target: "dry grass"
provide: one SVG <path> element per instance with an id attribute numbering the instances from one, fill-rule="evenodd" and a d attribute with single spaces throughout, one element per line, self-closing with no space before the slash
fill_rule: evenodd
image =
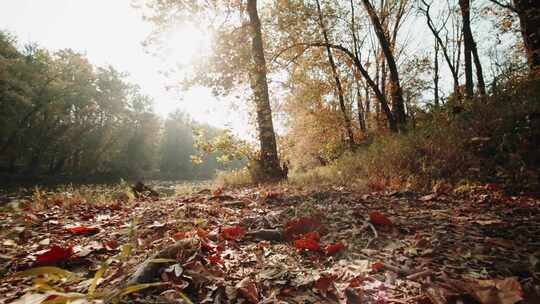
<path id="1" fill-rule="evenodd" d="M 248 186 L 253 185 L 253 182 L 249 171 L 246 167 L 242 169 L 237 169 L 230 171 L 222 171 L 218 172 L 214 181 L 214 186 L 220 188 L 231 188 Z"/>

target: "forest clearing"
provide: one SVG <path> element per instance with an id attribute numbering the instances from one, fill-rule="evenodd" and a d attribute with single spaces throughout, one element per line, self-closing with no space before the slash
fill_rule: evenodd
<path id="1" fill-rule="evenodd" d="M 6 0 L 0 4 L 0 304 L 216 303 L 531 304 L 540 304 L 540 0 L 176 0 L 62 0 L 52 1 Z"/>

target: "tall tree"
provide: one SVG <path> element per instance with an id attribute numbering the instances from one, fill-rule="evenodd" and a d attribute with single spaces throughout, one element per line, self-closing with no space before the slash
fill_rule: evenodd
<path id="1" fill-rule="evenodd" d="M 425 15 L 427 26 L 435 38 L 437 44 L 440 49 L 452 76 L 453 82 L 453 89 L 454 93 L 459 95 L 460 91 L 459 71 L 460 69 L 460 54 L 461 45 L 459 42 L 461 40 L 458 36 L 458 41 L 456 48 L 457 52 L 451 52 L 451 42 L 446 35 L 446 38 L 442 33 L 446 28 L 448 22 L 452 16 L 451 8 L 445 13 L 440 15 L 435 19 L 443 19 L 439 25 L 435 23 L 431 15 L 432 2 L 427 2 L 426 0 L 422 0 L 422 5 L 419 10 Z M 455 55 L 457 53 L 457 59 Z"/>
<path id="2" fill-rule="evenodd" d="M 346 109 L 343 90 L 341 82 L 335 62 L 332 53 L 332 49 L 331 49 L 327 31 L 325 25 L 321 8 L 319 0 L 316 0 L 317 9 L 319 22 L 326 46 L 325 46 L 328 58 L 332 71 L 333 76 L 335 80 L 336 85 L 336 89 L 338 96 L 340 109 L 342 113 L 344 121 L 348 139 L 348 145 L 351 150 L 355 148 L 354 135 L 352 129 L 351 122 Z"/>
<path id="3" fill-rule="evenodd" d="M 489 0 L 489 1 L 512 11 L 518 15 L 520 23 L 520 30 L 522 35 L 523 41 L 527 56 L 527 60 L 529 68 L 532 73 L 537 73 L 540 68 L 540 1 L 536 0 L 514 0 L 510 1 L 496 0 Z"/>
<path id="4" fill-rule="evenodd" d="M 281 180 L 283 176 L 279 162 L 277 151 L 276 138 L 273 125 L 272 116 L 272 112 L 270 104 L 268 88 L 266 63 L 263 46 L 263 41 L 260 21 L 257 9 L 257 0 L 248 0 L 247 5 L 247 9 L 250 21 L 250 31 L 252 42 L 252 51 L 251 55 L 253 60 L 250 70 L 251 75 L 251 86 L 254 94 L 254 98 L 256 106 L 257 118 L 260 146 L 260 156 L 261 166 L 263 170 L 264 178 L 270 181 L 275 180 Z"/>
<path id="5" fill-rule="evenodd" d="M 361 0 L 368 14 L 382 50 L 383 51 L 390 74 L 392 103 L 392 110 L 394 118 L 400 130 L 404 130 L 406 121 L 406 116 L 402 88 L 400 84 L 399 74 L 396 63 L 390 40 L 385 32 L 380 20 L 373 6 L 369 0 Z"/>
<path id="6" fill-rule="evenodd" d="M 462 27 L 464 39 L 464 50 L 465 72 L 465 96 L 468 98 L 472 98 L 474 91 L 473 75 L 472 66 L 472 50 L 474 42 L 472 40 L 472 36 L 470 26 L 470 0 L 459 0 L 459 4 L 462 17 L 462 21 L 463 25 Z"/>

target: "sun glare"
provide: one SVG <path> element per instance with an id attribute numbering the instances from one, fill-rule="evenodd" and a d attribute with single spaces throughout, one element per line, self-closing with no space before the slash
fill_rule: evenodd
<path id="1" fill-rule="evenodd" d="M 167 55 L 167 61 L 169 61 L 186 65 L 191 63 L 200 56 L 208 52 L 211 45 L 211 36 L 208 31 L 192 25 L 185 25 L 178 28 L 173 31 L 169 32 L 165 40 L 165 48 Z"/>

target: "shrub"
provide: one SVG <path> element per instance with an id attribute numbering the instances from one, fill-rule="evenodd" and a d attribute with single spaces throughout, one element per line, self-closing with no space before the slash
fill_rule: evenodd
<path id="1" fill-rule="evenodd" d="M 378 190 L 393 188 L 433 189 L 443 181 L 456 184 L 465 180 L 485 182 L 498 182 L 516 190 L 539 190 L 538 181 L 540 162 L 540 79 L 526 80 L 521 79 L 506 84 L 486 98 L 479 98 L 463 105 L 461 113 L 455 114 L 451 106 L 436 108 L 418 116 L 414 124 L 406 134 L 382 136 L 376 137 L 370 146 L 360 148 L 354 153 L 347 153 L 327 166 L 314 168 L 303 173 L 295 172 L 291 175 L 291 182 L 301 184 L 336 184 Z"/>

